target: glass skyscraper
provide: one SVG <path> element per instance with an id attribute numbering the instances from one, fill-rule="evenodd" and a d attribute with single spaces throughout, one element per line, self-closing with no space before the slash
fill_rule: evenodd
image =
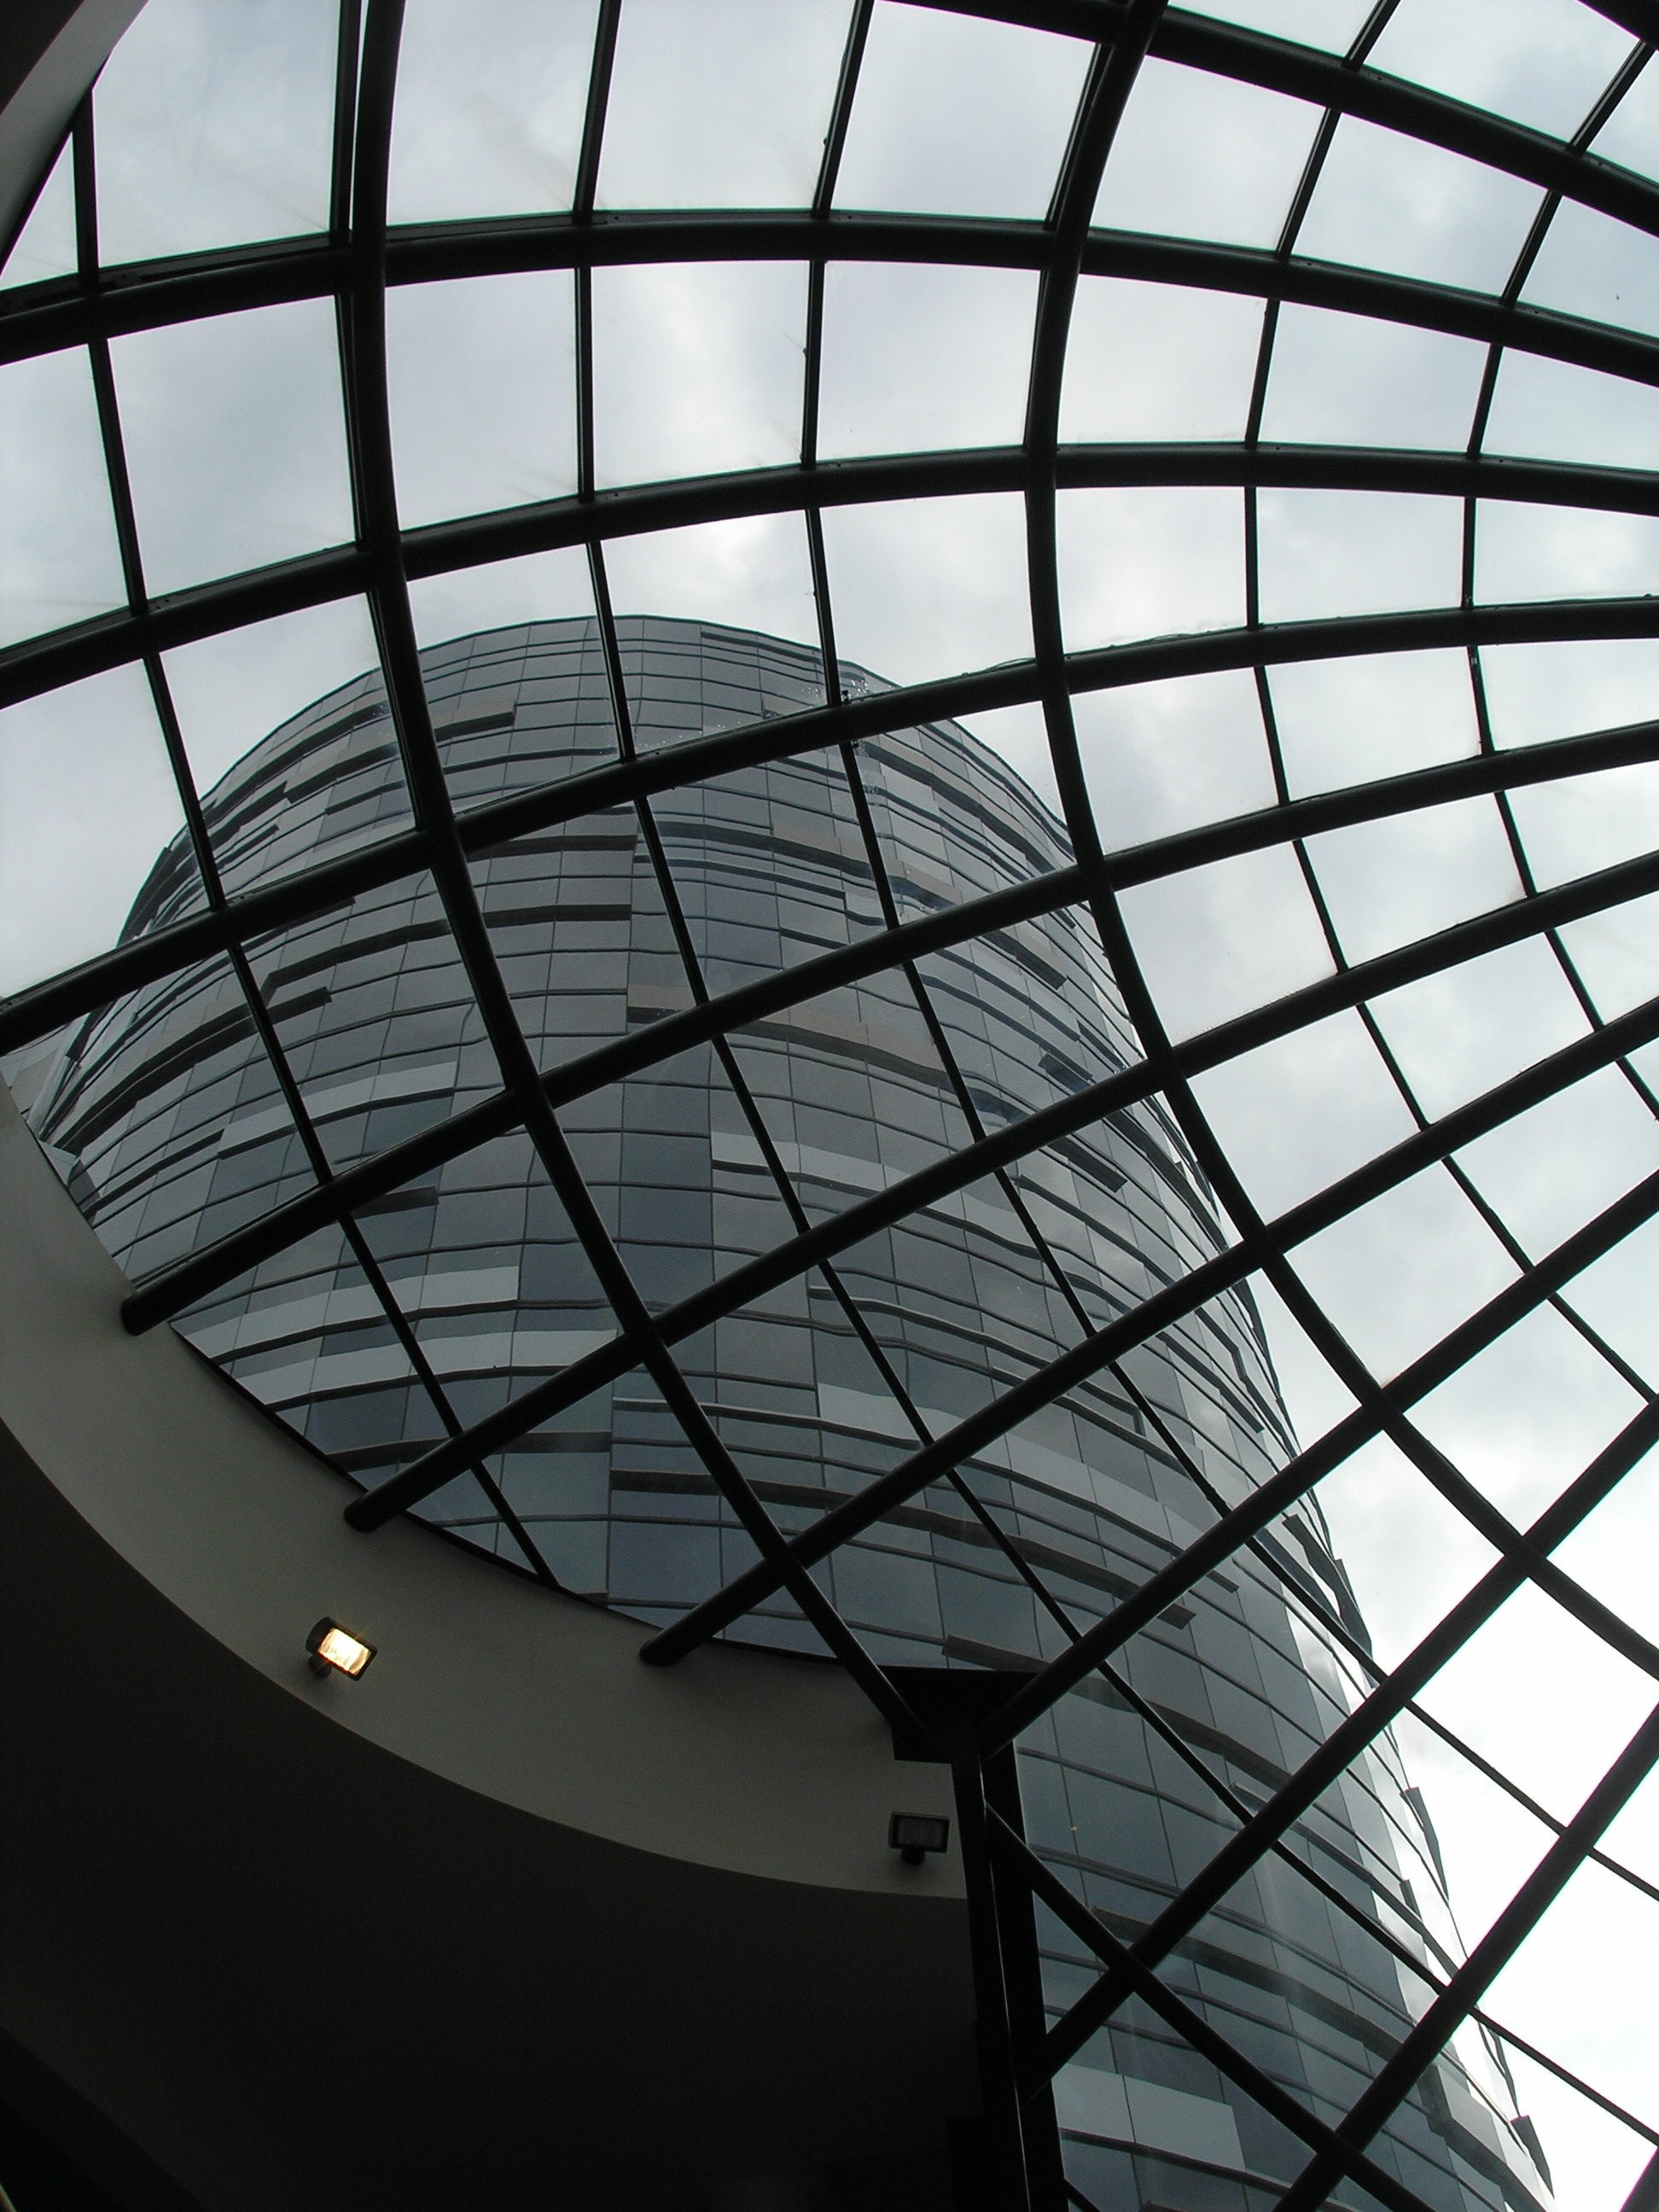
<path id="1" fill-rule="evenodd" d="M 752 981 L 1073 865 L 1063 828 L 1000 760 L 957 726 L 911 727 L 573 814 L 471 863 L 500 970 L 605 1226 L 730 1455 L 783 1530 L 804 1529 L 929 1441 L 1227 1248 L 1200 1166 L 1156 1096 L 1071 1129 L 732 1302 L 719 1288 L 736 1271 L 1133 1063 L 1140 1051 L 1085 903 L 1064 904 L 781 1008 L 715 1042 L 641 1049 L 612 1077 L 603 1052 Z M 756 1565 L 756 1547 L 643 1368 L 578 1389 L 617 1333 L 612 1309 L 524 1131 L 483 1138 L 283 1246 L 180 1317 L 200 1351 L 358 1482 L 374 1487 L 532 1388 L 551 1409 L 415 1502 L 416 1512 L 514 1569 L 663 1625 Z M 201 1253 L 359 1164 L 488 1106 L 501 1079 L 432 877 L 416 870 L 250 944 L 254 1000 L 222 955 L 146 984 L 89 1017 L 32 1070 L 27 1116 L 100 1238 L 137 1281 Z M 1242 1285 L 1171 1324 L 851 1538 L 814 1569 L 841 1616 L 882 1662 L 1019 1670 L 1054 1655 L 1297 1453 L 1258 1315 Z M 1139 1934 L 1370 1689 L 1366 1629 L 1311 1495 L 1211 1573 L 1019 1740 L 1026 1837 L 1118 1936 Z M 1167 1978 L 1260 2068 L 1334 2126 L 1424 2008 L 1413 1958 L 1439 1976 L 1462 1958 L 1429 1815 L 1383 1735 L 1176 1949 Z M 1134 2001 L 1061 2069 L 1054 2090 L 1069 2182 L 1091 2206 L 1247 2212 L 1294 2177 L 1305 2149 Z M 203 821 L 225 893 L 259 890 L 408 831 L 411 802 L 379 673 L 334 690 L 256 745 L 203 797 Z M 451 801 L 464 812 L 578 777 L 617 758 L 611 683 L 597 623 L 574 619 L 462 637 L 421 656 Z M 1468 2021 L 1372 2147 L 1376 2162 L 1435 2207 L 1547 2205 L 1548 2172 L 1493 2040 Z M 635 748 L 798 714 L 823 699 L 820 658 L 803 647 L 691 621 L 630 617 L 616 624 Z M 184 836 L 157 859 L 122 941 L 207 910 L 208 896 Z M 731 1638 L 819 1652 L 817 1635 L 781 1591 L 726 1628 Z M 1093 1976 L 1056 1921 L 1041 1918 L 1045 1997 L 1057 2016 Z M 885 687 L 842 663 L 844 694 Z"/>

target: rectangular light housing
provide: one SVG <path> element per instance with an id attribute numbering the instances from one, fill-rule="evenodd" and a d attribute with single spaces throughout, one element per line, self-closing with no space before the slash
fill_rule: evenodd
<path id="1" fill-rule="evenodd" d="M 375 1655 L 375 1648 L 351 1634 L 337 1622 L 326 1617 L 316 1624 L 306 1642 L 313 1672 L 321 1674 L 335 1670 L 354 1679 L 362 1674 Z"/>

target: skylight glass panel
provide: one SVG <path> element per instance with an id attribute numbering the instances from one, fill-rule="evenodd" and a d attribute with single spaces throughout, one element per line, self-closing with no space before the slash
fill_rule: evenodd
<path id="1" fill-rule="evenodd" d="M 411 578 L 409 591 L 417 640 L 423 647 L 471 633 L 501 626 L 592 616 L 594 611 L 586 553 L 581 548 L 557 548 L 546 552 Z"/>
<path id="2" fill-rule="evenodd" d="M 817 625 L 805 527 L 798 514 L 749 517 L 610 541 L 604 548 L 612 605 L 617 613 L 679 616 L 783 636 L 817 646 Z"/>
<path id="3" fill-rule="evenodd" d="M 1194 869 L 1121 892 L 1120 902 L 1138 960 L 1167 1030 L 1176 1038 L 1196 1033 L 1313 983 L 1333 971 L 1328 949 L 1296 859 L 1287 848 L 1276 848 Z"/>
<path id="4" fill-rule="evenodd" d="M 1092 52 L 1085 42 L 974 17 L 876 0 L 835 193 L 837 208 L 889 208 L 909 211 L 1039 219 L 1048 210 Z"/>
<path id="5" fill-rule="evenodd" d="M 799 459 L 806 291 L 805 269 L 795 264 L 674 263 L 595 270 L 592 281 L 596 474 L 600 483 L 629 483 L 784 464 Z"/>
<path id="6" fill-rule="evenodd" d="M 1243 621 L 1243 510 L 1239 493 L 1229 487 L 1130 487 L 1061 492 L 1057 531 L 1061 606 L 1068 652 L 1140 638 L 1233 626 Z"/>
<path id="7" fill-rule="evenodd" d="M 1085 276 L 1079 283 L 1068 337 L 1060 424 L 1061 441 L 1097 442 L 1242 438 L 1246 425 L 1261 329 L 1262 306 L 1249 298 L 1179 286 Z"/>
<path id="8" fill-rule="evenodd" d="M 1257 495 L 1261 614 L 1265 622 L 1300 621 L 1457 603 L 1460 589 L 1462 514 L 1457 501 L 1424 495 L 1264 488 Z"/>
<path id="9" fill-rule="evenodd" d="M 832 261 L 825 273 L 818 447 L 821 459 L 866 452 L 934 450 L 950 446 L 1017 445 L 1023 433 L 1037 279 L 1035 271 Z"/>
<path id="10" fill-rule="evenodd" d="M 88 356 L 78 348 L 0 366 L 0 646 L 77 622 L 123 605 L 126 597 Z"/>
<path id="11" fill-rule="evenodd" d="M 895 682 L 907 684 L 1030 656 L 1031 642 L 1025 580 L 1027 561 L 1023 503 L 1013 496 L 984 495 L 825 509 L 823 522 L 838 653 Z"/>
<path id="12" fill-rule="evenodd" d="M 0 272 L 0 289 L 74 274 L 76 265 L 72 149 L 67 140 L 26 218 Z"/>
<path id="13" fill-rule="evenodd" d="M 1318 126 L 1319 112 L 1310 104 L 1149 56 L 1144 62 L 1115 137 L 1092 217 L 1094 226 L 1262 247 L 1276 245 Z"/>
<path id="14" fill-rule="evenodd" d="M 146 585 L 152 596 L 349 540 L 355 534 L 348 473 L 335 317 L 331 302 L 317 299 L 133 333 L 113 340 L 111 348 Z"/>
<path id="15" fill-rule="evenodd" d="M 149 0 L 119 42 L 98 81 L 94 101 L 100 253 L 104 262 L 117 263 L 325 230 L 329 219 L 338 10 L 333 0 L 250 0 L 229 9 L 209 0 Z"/>
<path id="16" fill-rule="evenodd" d="M 1456 155 L 1349 115 L 1340 120 L 1297 241 L 1297 252 L 1313 258 L 1347 263 L 1440 284 L 1495 293 L 1501 292 L 1542 197 L 1540 188 Z"/>
<path id="17" fill-rule="evenodd" d="M 693 9 L 672 0 L 625 0 L 617 29 L 598 185 L 598 204 L 606 207 L 806 206 L 813 196 L 848 28 L 846 0 L 811 0 L 781 9 L 766 0 L 702 0 Z"/>
<path id="18" fill-rule="evenodd" d="M 1367 58 L 1370 67 L 1559 137 L 1570 137 L 1632 48 L 1631 34 L 1576 0 L 1461 0 L 1455 8 L 1438 4 L 1438 0 L 1401 0 Z"/>
<path id="19" fill-rule="evenodd" d="M 598 9 L 597 0 L 410 0 L 401 35 L 388 183 L 388 220 L 403 223 L 563 210 L 570 205 L 580 145 Z"/>
<path id="20" fill-rule="evenodd" d="M 1643 763 L 1512 793 L 1515 822 L 1540 888 L 1612 867 L 1659 846 L 1659 764 Z"/>
<path id="21" fill-rule="evenodd" d="M 1264 441 L 1460 450 L 1467 445 L 1486 359 L 1486 348 L 1471 341 L 1369 317 L 1333 313 L 1287 301 L 1279 311 L 1261 432 Z"/>
<path id="22" fill-rule="evenodd" d="M 1522 294 L 1523 302 L 1588 319 L 1659 335 L 1659 239 L 1574 202 L 1565 200 L 1555 214 Z"/>
<path id="23" fill-rule="evenodd" d="M 1468 657 L 1458 651 L 1430 651 L 1289 663 L 1270 669 L 1268 682 L 1288 791 L 1292 798 L 1412 772 L 1477 752 L 1480 742 Z"/>
<path id="24" fill-rule="evenodd" d="M 1385 1666 L 1397 1665 L 1497 1559 L 1493 1550 L 1435 1489 L 1390 1439 L 1378 1436 L 1321 1482 L 1317 1494 L 1340 1554 L 1349 1567 L 1378 1662 Z M 1408 1745 L 1413 1774 L 1425 1771 L 1424 1746 L 1438 1741 L 1420 1729 Z M 1436 1788 L 1433 1804 L 1443 1809 L 1443 1790 Z M 1508 1802 L 1493 1790 L 1498 1807 L 1508 1810 Z M 1530 1869 L 1530 1860 L 1517 1870 L 1517 1881 Z"/>
<path id="25" fill-rule="evenodd" d="M 1482 647 L 1481 668 L 1493 742 L 1499 747 L 1540 743 L 1600 728 L 1613 728 L 1659 718 L 1659 638 L 1637 638 L 1609 641 L 1576 640 Z"/>
<path id="26" fill-rule="evenodd" d="M 1565 927 L 1561 933 L 1567 951 L 1595 1009 L 1607 1021 L 1654 998 L 1656 979 L 1659 977 L 1659 893 L 1603 910 Z"/>
<path id="27" fill-rule="evenodd" d="M 1253 678 L 1246 670 L 1224 672 L 1073 695 L 1073 713 L 1091 805 L 1106 849 L 1126 848 L 1213 820 L 1255 811 L 1274 804 L 1275 790 Z"/>
<path id="28" fill-rule="evenodd" d="M 1492 602 L 1650 595 L 1659 589 L 1659 518 L 1485 501 L 1480 503 L 1476 527 L 1475 597 Z"/>
<path id="29" fill-rule="evenodd" d="M 1629 380 L 1510 349 L 1502 358 L 1483 445 L 1486 451 L 1617 468 L 1650 470 L 1659 467 L 1659 389 Z"/>
<path id="30" fill-rule="evenodd" d="M 1659 174 L 1659 75 L 1650 60 L 1594 140 L 1592 149 L 1595 155 L 1651 179 Z"/>
<path id="31" fill-rule="evenodd" d="M 405 527 L 562 496 L 576 489 L 574 297 L 568 276 L 532 272 L 393 289 L 386 299 L 387 380 L 400 522 Z"/>
<path id="32" fill-rule="evenodd" d="M 163 661 L 192 775 L 199 793 L 210 788 L 253 746 L 295 714 L 353 678 L 371 674 L 378 690 L 380 663 L 367 602 L 355 596 L 202 639 L 165 653 Z"/>
<path id="33" fill-rule="evenodd" d="M 1584 1035 L 1589 1025 L 1552 950 L 1536 938 L 1476 958 L 1381 996 L 1373 1002 L 1373 1013 L 1418 1102 L 1431 1118 L 1439 1117 Z"/>
<path id="34" fill-rule="evenodd" d="M 111 949 L 163 848 L 183 826 L 183 812 L 143 669 L 131 664 L 0 710 L 0 994 L 11 994 Z"/>
<path id="35" fill-rule="evenodd" d="M 1310 836 L 1306 848 L 1343 951 L 1351 964 L 1370 959 L 1406 943 L 1433 935 L 1462 921 L 1511 902 L 1522 896 L 1522 888 L 1496 805 L 1491 798 L 1480 797 Z"/>
<path id="36" fill-rule="evenodd" d="M 1411 1134 L 1415 1126 L 1397 1087 L 1357 1012 L 1346 1011 L 1241 1056 L 1197 1078 L 1193 1087 L 1201 1109 L 1261 1213 L 1270 1219 L 1362 1166 Z"/>
<path id="37" fill-rule="evenodd" d="M 1659 1221 L 1648 1220 L 1571 1281 L 1565 1292 L 1572 1305 L 1655 1388 L 1659 1389 L 1659 1299 L 1654 1293 L 1659 1280 Z"/>
<path id="38" fill-rule="evenodd" d="M 1296 43 L 1336 53 L 1346 52 L 1370 12 L 1370 0 L 1211 0 L 1196 14 Z"/>
<path id="39" fill-rule="evenodd" d="M 1532 1253 L 1547 1252 L 1659 1168 L 1659 1132 L 1653 1116 L 1621 1070 L 1606 1068 L 1529 1109 L 1478 1139 L 1459 1155 L 1460 1163 L 1522 1247 Z"/>

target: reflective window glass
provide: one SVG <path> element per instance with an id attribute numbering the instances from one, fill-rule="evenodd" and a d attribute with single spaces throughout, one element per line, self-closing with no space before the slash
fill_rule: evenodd
<path id="1" fill-rule="evenodd" d="M 1091 49 L 1081 41 L 969 16 L 876 0 L 835 194 L 836 206 L 1038 218 L 1047 210 L 1085 80 Z"/>
<path id="2" fill-rule="evenodd" d="M 599 204 L 610 207 L 805 206 L 811 203 L 847 34 L 845 0 L 811 0 L 781 9 L 763 0 L 702 0 L 692 9 L 674 0 L 627 0 L 621 15 L 613 62 L 598 186 Z"/>
<path id="3" fill-rule="evenodd" d="M 246 0 L 229 9 L 208 0 L 147 0 L 98 79 L 94 101 L 100 258 L 115 263 L 325 230 L 328 222 L 338 12 L 335 0 Z"/>
<path id="4" fill-rule="evenodd" d="M 351 540 L 355 533 L 348 471 L 334 313 L 328 301 L 307 301 L 134 333 L 114 340 L 111 348 L 146 585 L 152 595 Z"/>
<path id="5" fill-rule="evenodd" d="M 1017 443 L 1023 432 L 1037 280 L 1034 271 L 832 261 L 826 272 L 818 434 L 819 456 Z"/>
<path id="6" fill-rule="evenodd" d="M 388 185 L 388 216 L 394 224 L 567 209 L 570 204 L 580 144 L 599 0 L 412 0 L 404 18 L 400 42 Z"/>
<path id="7" fill-rule="evenodd" d="M 1265 247 L 1276 244 L 1318 125 L 1318 110 L 1301 101 L 1150 57 L 1142 65 L 1112 146 L 1092 218 L 1095 226 Z"/>
<path id="8" fill-rule="evenodd" d="M 90 365 L 86 351 L 74 349 L 0 366 L 0 645 L 93 617 L 125 603 L 126 597 Z"/>
<path id="9" fill-rule="evenodd" d="M 183 813 L 147 683 L 141 669 L 130 665 L 0 710 L 0 993 L 10 994 L 109 949 L 117 942 L 141 889 L 157 868 L 158 857 L 183 825 Z M 184 866 L 187 880 L 195 872 L 186 855 Z"/>
<path id="10" fill-rule="evenodd" d="M 675 264 L 597 269 L 593 276 L 593 362 L 596 471 L 601 483 L 635 482 L 791 462 L 799 458 L 805 306 L 805 269 L 794 264 Z"/>
<path id="11" fill-rule="evenodd" d="M 405 527 L 560 496 L 576 488 L 574 300 L 568 276 L 533 273 L 393 289 L 386 300 L 387 380 L 400 520 Z"/>

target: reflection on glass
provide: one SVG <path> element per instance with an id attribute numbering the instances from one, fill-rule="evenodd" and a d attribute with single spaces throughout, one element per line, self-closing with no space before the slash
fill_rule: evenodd
<path id="1" fill-rule="evenodd" d="M 143 670 L 130 665 L 0 710 L 0 994 L 10 994 L 111 948 L 125 931 L 142 885 L 155 893 L 131 926 L 153 923 L 166 899 L 196 885 L 195 868 L 185 848 L 167 883 L 149 880 L 161 873 L 156 858 L 183 823 L 182 810 Z"/>
<path id="2" fill-rule="evenodd" d="M 111 264 L 325 230 L 328 222 L 338 11 L 333 0 L 246 0 L 229 9 L 209 0 L 148 0 L 98 79 L 94 102 L 100 258 Z"/>
<path id="3" fill-rule="evenodd" d="M 799 458 L 806 292 L 805 269 L 795 264 L 674 264 L 596 269 L 593 276 L 593 362 L 596 471 L 600 483 L 635 482 L 786 463 Z"/>
<path id="4" fill-rule="evenodd" d="M 629 0 L 621 15 L 612 69 L 598 186 L 598 204 L 607 207 L 806 206 L 812 198 L 848 29 L 846 0 L 801 0 L 784 9 L 763 0 L 703 0 L 690 9 L 676 0 Z"/>
<path id="5" fill-rule="evenodd" d="M 571 204 L 592 53 L 598 0 L 414 0 L 406 10 L 400 43 L 388 183 L 388 220 L 397 224 L 566 209 Z"/>
<path id="6" fill-rule="evenodd" d="M 1061 601 L 1067 649 L 1076 651 L 1149 635 L 1161 635 L 1240 624 L 1244 615 L 1243 514 L 1240 493 L 1231 487 L 1130 487 L 1061 492 L 1057 531 Z"/>
<path id="7" fill-rule="evenodd" d="M 334 312 L 331 302 L 317 299 L 137 332 L 114 339 L 111 346 L 146 584 L 152 595 L 351 540 L 355 533 L 347 463 Z"/>
<path id="8" fill-rule="evenodd" d="M 1267 247 L 1277 241 L 1319 122 L 1318 110 L 1304 102 L 1151 57 L 1143 64 L 1115 139 L 1092 217 L 1095 226 Z"/>
<path id="9" fill-rule="evenodd" d="M 825 280 L 818 449 L 821 459 L 857 453 L 1017 443 L 1023 431 L 1037 280 L 1035 271 L 844 262 L 830 262 Z"/>
<path id="10" fill-rule="evenodd" d="M 386 299 L 387 382 L 400 521 L 406 527 L 556 497 L 576 488 L 573 294 L 568 276 L 536 272 L 394 288 Z"/>
<path id="11" fill-rule="evenodd" d="M 1015 497 L 990 495 L 827 509 L 823 520 L 838 651 L 904 684 L 1026 656 L 1032 649 L 1025 587 L 1026 550 L 1022 503 Z"/>
<path id="12" fill-rule="evenodd" d="M 836 204 L 843 208 L 888 207 L 926 212 L 1040 218 L 1048 208 L 1091 52 L 1085 43 L 1011 25 L 876 0 L 836 189 Z"/>
<path id="13" fill-rule="evenodd" d="M 1370 318 L 1328 312 L 1287 302 L 1279 309 L 1261 432 L 1267 441 L 1462 449 L 1468 441 L 1486 357 L 1486 348 L 1470 341 Z"/>
<path id="14" fill-rule="evenodd" d="M 1297 621 L 1456 604 L 1460 592 L 1462 514 L 1456 501 L 1425 495 L 1264 488 L 1257 495 L 1261 614 L 1265 622 Z"/>
<path id="15" fill-rule="evenodd" d="M 39 193 L 0 271 L 0 289 L 73 274 L 76 266 L 72 149 L 66 141 Z"/>
<path id="16" fill-rule="evenodd" d="M 126 597 L 89 361 L 85 351 L 77 349 L 0 366 L 0 645 L 84 619 L 124 604 Z"/>
<path id="17" fill-rule="evenodd" d="M 1297 252 L 1316 258 L 1349 263 L 1426 281 L 1496 293 L 1502 290 L 1542 197 L 1540 188 L 1463 157 L 1347 115 L 1340 122 L 1297 240 Z"/>
<path id="18" fill-rule="evenodd" d="M 1079 282 L 1069 331 L 1060 422 L 1061 441 L 1121 441 L 1242 438 L 1245 428 L 1261 327 L 1261 305 L 1246 298 L 1173 285 L 1085 276 Z"/>

